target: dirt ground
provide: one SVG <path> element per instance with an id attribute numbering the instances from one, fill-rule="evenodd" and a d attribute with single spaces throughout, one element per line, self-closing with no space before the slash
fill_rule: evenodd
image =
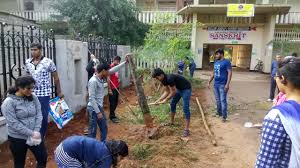
<path id="1" fill-rule="evenodd" d="M 170 128 L 163 128 L 164 131 L 159 139 L 151 140 L 138 136 L 135 131 L 144 126 L 130 123 L 126 120 L 122 118 L 129 112 L 124 103 L 121 103 L 117 110 L 118 115 L 122 116 L 120 124 L 114 124 L 109 121 L 109 132 L 108 139 L 122 139 L 129 143 L 130 151 L 130 155 L 128 159 L 121 164 L 121 168 L 141 167 L 146 168 L 190 168 L 249 168 L 254 166 L 256 155 L 259 145 L 259 129 L 248 128 L 244 128 L 244 123 L 248 121 L 255 123 L 261 122 L 270 105 L 264 101 L 267 99 L 269 84 L 267 75 L 259 74 L 248 72 L 234 72 L 233 80 L 231 86 L 229 96 L 229 122 L 223 124 L 221 120 L 212 116 L 214 109 L 214 99 L 212 91 L 205 88 L 199 89 L 193 89 L 192 106 L 191 136 L 187 142 L 180 139 L 180 135 L 182 132 L 182 127 Z M 53 158 L 53 152 L 56 146 L 65 138 L 72 135 L 82 135 L 85 127 L 87 123 L 84 110 L 76 114 L 75 117 L 66 127 L 61 130 L 57 129 L 56 125 L 50 123 L 46 138 L 46 144 L 49 154 L 47 168 L 56 168 Z M 145 160 L 139 160 L 132 155 L 133 146 L 137 144 L 150 144 L 157 149 L 149 159 Z M 199 97 L 207 118 L 209 124 L 217 140 L 218 146 L 214 147 L 204 128 L 202 121 L 195 102 L 195 97 Z M 0 167 L 7 168 L 12 166 L 12 158 L 8 148 L 8 143 L 5 143 L 0 146 Z M 136 104 L 136 98 L 134 89 L 132 86 L 121 91 L 128 99 L 130 104 Z M 35 165 L 33 155 L 29 152 L 26 164 L 26 168 L 31 168 Z M 208 79 L 208 71 L 198 71 L 195 76 L 204 80 Z M 176 120 L 180 124 L 183 120 Z M 106 106 L 104 111 L 108 111 Z"/>

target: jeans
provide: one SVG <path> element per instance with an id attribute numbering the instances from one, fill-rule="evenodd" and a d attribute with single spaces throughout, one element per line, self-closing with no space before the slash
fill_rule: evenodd
<path id="1" fill-rule="evenodd" d="M 275 91 L 277 86 L 276 83 L 275 79 L 272 77 L 271 78 L 271 82 L 270 91 L 270 96 L 269 97 L 272 101 L 274 99 Z"/>
<path id="2" fill-rule="evenodd" d="M 223 117 L 223 119 L 226 119 L 228 114 L 227 113 L 227 93 L 224 88 L 225 88 L 225 85 L 219 84 L 218 85 L 214 85 L 214 92 L 217 105 L 217 109 L 218 115 Z"/>
<path id="3" fill-rule="evenodd" d="M 50 99 L 50 96 L 47 96 L 43 97 L 38 97 L 39 101 L 41 105 L 41 109 L 43 118 L 41 127 L 40 131 L 42 139 L 45 137 L 48 125 L 48 118 L 50 107 L 49 103 Z"/>
<path id="4" fill-rule="evenodd" d="M 97 130 L 97 124 L 100 130 L 101 139 L 101 141 L 105 141 L 106 140 L 108 131 L 106 117 L 105 113 L 102 107 L 100 105 L 99 108 L 102 114 L 103 115 L 101 119 L 98 119 L 97 113 L 94 111 L 93 107 L 89 106 L 88 105 L 87 110 L 89 113 L 89 124 L 88 133 L 88 137 L 95 138 L 96 138 Z"/>
<path id="5" fill-rule="evenodd" d="M 118 102 L 119 94 L 117 90 L 118 89 L 112 89 L 112 91 L 113 95 L 109 95 L 110 109 L 110 119 L 112 119 L 116 118 L 115 113 L 116 107 L 117 109 Z"/>
<path id="6" fill-rule="evenodd" d="M 26 144 L 26 140 L 14 138 L 9 136 L 8 138 L 9 144 L 10 142 L 9 146 L 14 159 L 14 168 L 24 168 L 25 164 L 26 156 L 28 148 L 31 152 L 32 152 L 36 159 L 37 163 L 37 168 L 46 168 L 47 158 L 48 157 L 47 152 L 45 145 L 43 141 L 39 145 L 35 146 L 29 146 Z"/>
<path id="7" fill-rule="evenodd" d="M 171 108 L 171 112 L 174 113 L 176 113 L 176 106 L 179 101 L 181 98 L 182 96 L 183 100 L 183 111 L 185 115 L 185 117 L 188 121 L 190 118 L 190 101 L 191 93 L 191 89 L 186 89 L 184 90 L 176 90 L 176 94 L 175 95 L 172 99 L 170 104 Z"/>
<path id="8" fill-rule="evenodd" d="M 193 63 L 189 66 L 190 73 L 190 77 L 193 77 L 195 69 L 196 69 L 196 65 L 197 64 Z"/>

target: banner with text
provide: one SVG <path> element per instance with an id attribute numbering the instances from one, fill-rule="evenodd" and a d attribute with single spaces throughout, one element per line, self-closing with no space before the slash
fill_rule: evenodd
<path id="1" fill-rule="evenodd" d="M 227 4 L 227 17 L 254 17 L 254 14 L 255 8 L 254 4 Z"/>
<path id="2" fill-rule="evenodd" d="M 241 31 L 210 31 L 209 34 L 209 39 L 212 40 L 239 40 L 237 41 L 244 40 L 246 38 L 247 34 L 247 32 Z"/>

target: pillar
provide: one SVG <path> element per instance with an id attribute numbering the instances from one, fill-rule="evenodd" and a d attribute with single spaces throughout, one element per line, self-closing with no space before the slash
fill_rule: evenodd
<path id="1" fill-rule="evenodd" d="M 202 68 L 202 54 L 200 53 L 198 53 L 197 48 L 198 48 L 197 43 L 197 13 L 193 13 L 192 18 L 192 25 L 191 42 L 191 49 L 195 57 L 195 59 L 194 59 L 197 66 L 197 68 Z"/>
<path id="2" fill-rule="evenodd" d="M 268 15 L 266 21 L 264 28 L 264 48 L 263 52 L 261 56 L 262 60 L 264 63 L 264 67 L 263 71 L 266 73 L 270 73 L 271 69 L 272 56 L 274 35 L 275 29 L 276 19 L 276 15 Z"/>

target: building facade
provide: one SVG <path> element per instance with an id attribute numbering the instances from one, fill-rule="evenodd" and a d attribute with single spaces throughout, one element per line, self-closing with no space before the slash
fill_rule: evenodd
<path id="1" fill-rule="evenodd" d="M 187 23 L 193 23 L 193 28 L 190 34 L 191 48 L 193 50 L 197 67 L 205 69 L 209 66 L 209 61 L 211 56 L 217 48 L 224 48 L 226 53 L 226 58 L 229 58 L 234 66 L 246 69 L 253 70 L 260 59 L 264 64 L 263 72 L 270 72 L 271 61 L 277 53 L 286 55 L 291 54 L 283 51 L 286 49 L 284 43 L 290 42 L 292 46 L 297 43 L 300 44 L 300 0 L 134 0 L 137 6 L 140 10 L 137 17 L 142 22 L 149 24 L 160 22 L 177 25 Z M 60 15 L 50 7 L 56 0 L 0 0 L 0 11 L 6 11 L 10 13 L 30 20 L 41 21 L 49 20 L 52 15 Z M 254 17 L 249 17 L 245 18 L 239 17 L 227 17 L 227 3 L 246 4 L 255 4 Z M 156 19 L 166 15 L 169 19 Z M 292 52 L 293 48 L 288 51 Z"/>
<path id="2" fill-rule="evenodd" d="M 173 20 L 175 23 L 188 21 L 193 23 L 193 28 L 191 34 L 191 48 L 194 53 L 197 68 L 208 68 L 211 56 L 217 48 L 225 48 L 225 57 L 231 60 L 233 66 L 245 69 L 253 70 L 260 59 L 264 64 L 263 72 L 269 73 L 271 68 L 271 62 L 276 54 L 281 54 L 280 51 L 273 48 L 275 42 L 286 41 L 295 42 L 300 41 L 300 34 L 297 30 L 300 24 L 300 0 L 191 0 L 178 0 L 176 1 L 168 1 L 172 7 L 165 7 L 162 9 L 170 9 L 168 12 L 172 12 L 176 9 L 181 18 Z M 145 22 L 150 23 L 155 22 L 150 19 L 155 17 L 153 11 L 160 12 L 161 7 L 168 0 L 140 0 L 137 5 L 144 13 L 140 19 Z M 248 4 L 255 4 L 254 17 L 227 17 L 227 3 Z M 166 10 L 161 10 L 163 12 L 167 12 Z M 190 18 L 188 19 L 181 19 L 183 18 Z M 145 5 L 147 1 L 148 5 Z"/>

